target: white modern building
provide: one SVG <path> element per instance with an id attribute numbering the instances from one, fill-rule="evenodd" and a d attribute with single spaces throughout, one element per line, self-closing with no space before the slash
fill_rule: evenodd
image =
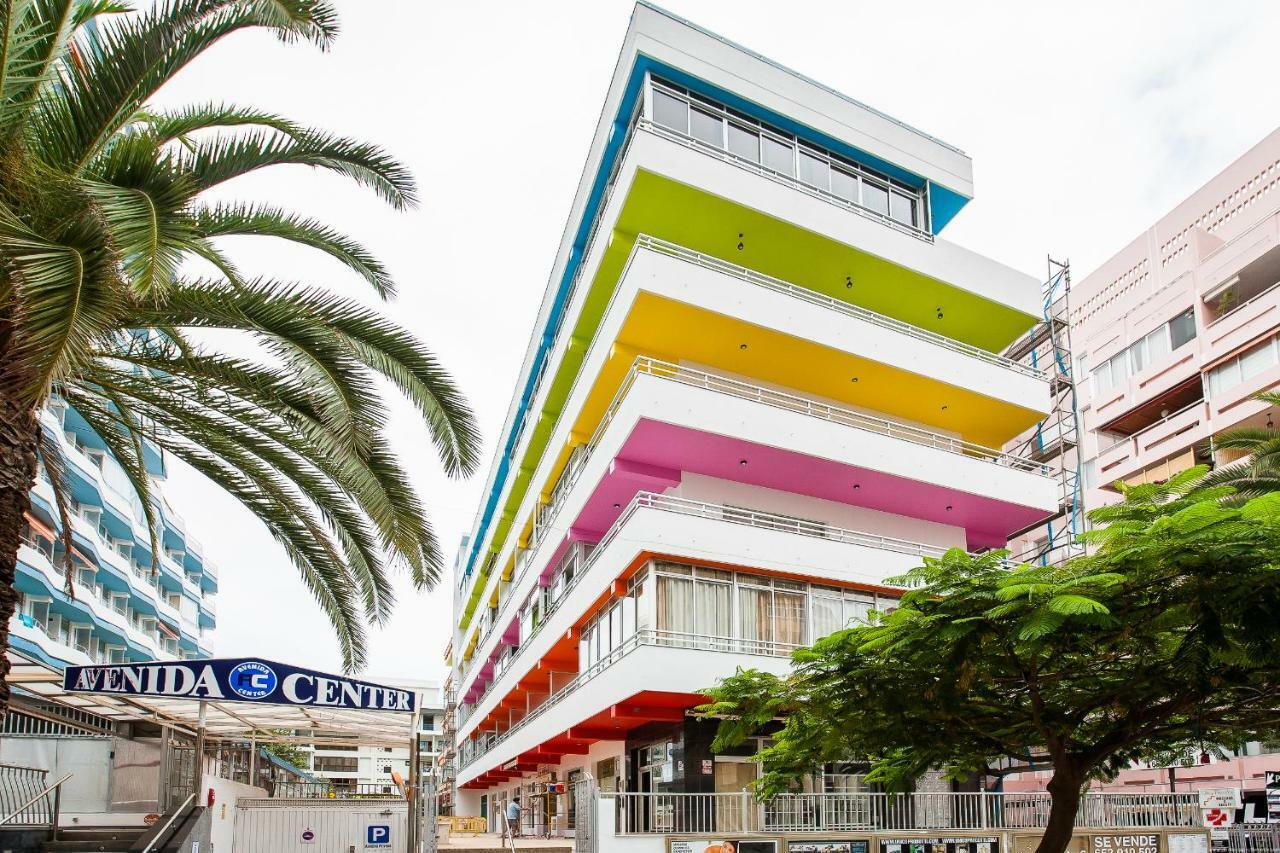
<path id="1" fill-rule="evenodd" d="M 316 778 L 330 784 L 335 792 L 367 795 L 396 793 L 401 785 L 411 782 L 411 746 L 366 745 L 353 736 L 349 746 L 342 743 L 343 737 L 331 737 L 325 743 L 303 747 L 310 757 L 308 769 Z M 416 729 L 421 776 L 428 781 L 437 773 L 437 759 L 444 750 L 443 704 L 439 685 L 431 682 L 390 679 L 377 680 L 382 683 L 415 691 L 418 718 Z"/>
<path id="2" fill-rule="evenodd" d="M 948 548 L 987 549 L 1058 511 L 1059 483 L 1040 463 L 995 449 L 1047 418 L 1051 407 L 1048 376 L 998 354 L 1036 324 L 1041 312 L 1039 280 L 942 239 L 944 229 L 974 195 L 971 160 L 959 149 L 643 2 L 635 9 L 546 291 L 476 520 L 457 563 L 451 685 L 456 692 L 456 814 L 493 816 L 513 797 L 522 803 L 528 832 L 569 831 L 574 783 L 590 774 L 604 792 L 639 798 L 617 808 L 618 832 L 661 832 L 675 818 L 644 796 L 740 791 L 757 773 L 750 744 L 737 755 L 711 754 L 712 725 L 688 716 L 706 688 L 743 665 L 781 672 L 792 649 L 894 603 L 899 592 L 885 580 Z M 813 790 L 857 790 L 859 768 L 837 766 L 816 773 Z"/>
<path id="3" fill-rule="evenodd" d="M 9 624 L 12 651 L 53 667 L 210 656 L 216 618 L 217 571 L 204 557 L 201 544 L 163 493 L 168 461 L 159 447 L 144 441 L 145 460 L 153 481 L 153 508 L 160 525 L 158 553 L 154 553 L 140 500 L 102 439 L 72 409 L 55 401 L 42 412 L 41 425 L 59 443 L 65 463 L 70 502 L 72 549 L 64 552 L 61 521 L 47 473 L 42 469 L 32 494 L 25 535 L 18 556 L 16 587 L 21 601 Z M 66 593 L 66 571 L 70 571 L 73 596 Z"/>

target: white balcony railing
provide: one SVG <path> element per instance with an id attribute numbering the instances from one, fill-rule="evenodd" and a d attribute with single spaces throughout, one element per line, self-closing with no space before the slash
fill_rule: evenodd
<path id="1" fill-rule="evenodd" d="M 653 509 L 741 524 L 763 529 L 814 537 L 924 557 L 942 556 L 943 548 L 856 531 L 779 515 L 640 491 L 622 512 L 556 601 L 550 603 L 541 620 L 510 658 L 504 672 L 514 669 L 570 592 L 589 574 L 596 561 L 633 515 L 641 509 Z M 688 635 L 670 631 L 641 630 L 593 665 L 550 692 L 536 708 L 530 707 L 526 716 L 506 732 L 483 740 L 483 749 L 472 748 L 460 764 L 464 767 L 526 725 L 544 711 L 602 672 L 637 646 L 650 645 L 786 657 L 795 647 L 791 645 L 736 638 L 722 638 Z M 463 725 L 481 701 L 494 689 L 500 679 L 494 678 L 474 702 L 460 709 L 459 726 Z"/>
<path id="2" fill-rule="evenodd" d="M 742 281 L 909 336 L 985 362 L 1048 382 L 1048 376 L 1045 372 L 1018 361 L 945 336 L 771 276 L 760 273 L 743 266 L 657 238 L 642 233 L 636 240 L 636 251 L 648 250 L 732 276 Z"/>
<path id="3" fill-rule="evenodd" d="M 634 362 L 589 441 L 574 450 L 550 493 L 550 500 L 535 509 L 533 530 L 526 551 L 532 555 L 546 530 L 551 529 L 565 500 L 639 376 L 650 376 L 759 403 L 994 464 L 1047 477 L 1051 476 L 1047 465 L 961 439 L 793 394 L 772 389 L 690 367 L 642 356 Z M 478 648 L 497 627 L 510 619 L 509 609 L 500 603 L 500 608 L 477 641 Z M 511 586 L 519 590 L 521 580 L 532 562 L 530 557 L 525 562 Z M 465 680 L 478 657 L 461 674 Z"/>
<path id="4" fill-rule="evenodd" d="M 1048 793 L 912 793 L 895 795 L 882 793 L 788 793 L 761 803 L 745 791 L 738 793 L 683 794 L 613 793 L 617 834 L 697 834 L 775 832 L 800 833 L 843 831 L 988 830 L 1040 829 L 1046 826 L 1051 804 Z M 1201 827 L 1197 794 L 1189 793 L 1084 793 L 1075 821 L 1076 827 L 1125 828 Z"/>

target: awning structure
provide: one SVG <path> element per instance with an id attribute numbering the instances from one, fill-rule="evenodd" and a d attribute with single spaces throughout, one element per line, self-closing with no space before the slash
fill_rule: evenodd
<path id="1" fill-rule="evenodd" d="M 226 699 L 177 698 L 154 696 L 71 692 L 63 688 L 63 672 L 11 648 L 7 653 L 11 667 L 9 682 L 14 691 L 34 699 L 93 714 L 113 722 L 146 721 L 194 736 L 197 731 L 201 701 L 206 705 L 205 732 L 208 739 L 273 741 L 341 745 L 349 745 L 354 741 L 371 746 L 404 746 L 415 737 L 416 713 L 374 709 L 272 704 Z M 275 729 L 297 730 L 297 735 L 280 735 Z M 197 664 L 201 661 L 174 661 L 179 664 Z"/>

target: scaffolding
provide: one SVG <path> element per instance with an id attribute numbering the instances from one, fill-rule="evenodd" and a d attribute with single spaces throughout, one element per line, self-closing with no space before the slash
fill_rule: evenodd
<path id="1" fill-rule="evenodd" d="M 1011 535 L 1010 541 L 1027 536 L 1033 537 L 1030 547 L 1021 549 L 1013 556 L 1022 562 L 1058 563 L 1084 552 L 1077 536 L 1084 530 L 1079 437 L 1079 419 L 1070 334 L 1069 305 L 1071 282 L 1069 262 L 1047 258 L 1048 275 L 1042 289 L 1042 320 L 1005 350 L 1005 356 L 1041 370 L 1048 375 L 1052 403 L 1048 415 L 1017 443 L 1012 453 L 1047 465 L 1054 472 L 1059 484 L 1057 508 L 1051 516 Z"/>

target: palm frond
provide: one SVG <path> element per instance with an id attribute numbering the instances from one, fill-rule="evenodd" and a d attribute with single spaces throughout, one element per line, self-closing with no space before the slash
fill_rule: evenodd
<path id="1" fill-rule="evenodd" d="M 61 64 L 57 86 L 42 94 L 38 140 L 44 157 L 57 166 L 76 173 L 108 146 L 117 133 L 131 123 L 144 108 L 145 102 L 179 71 L 222 38 L 241 29 L 268 28 L 284 39 L 299 37 L 326 42 L 331 35 L 332 10 L 327 4 L 308 0 L 252 0 L 168 0 L 149 11 L 103 22 L 92 36 L 85 34 L 79 62 Z"/>
<path id="2" fill-rule="evenodd" d="M 167 325 L 238 329 L 268 335 L 285 341 L 320 360 L 336 360 L 354 355 L 370 368 L 392 381 L 420 411 L 449 474 L 469 474 L 478 463 L 479 435 L 470 412 L 455 385 L 433 355 L 398 327 L 356 302 L 326 293 L 268 281 L 255 281 L 236 288 L 217 282 L 190 282 L 172 288 L 161 305 L 142 307 L 136 314 L 139 326 L 160 323 Z"/>
<path id="3" fill-rule="evenodd" d="M 46 238 L 29 229 L 8 207 L 0 203 L 0 254 L 16 305 L 11 342 L 5 355 L 14 363 L 21 363 L 28 383 L 14 392 L 33 403 L 47 396 L 51 382 L 81 363 L 96 341 L 116 328 L 120 279 L 113 255 L 109 252 L 98 221 L 86 216 L 63 224 L 59 240 Z"/>
<path id="4" fill-rule="evenodd" d="M 73 544 L 72 525 L 70 510 L 70 493 L 66 476 L 66 462 L 56 436 L 42 427 L 39 433 L 38 453 L 54 497 L 54 508 L 59 520 L 61 543 L 63 547 L 62 566 L 64 577 L 64 593 L 74 600 L 75 596 L 71 560 Z"/>
<path id="5" fill-rule="evenodd" d="M 304 217 L 271 206 L 237 203 L 225 203 L 210 207 L 198 207 L 192 213 L 196 233 L 207 238 L 250 235 L 275 237 L 299 243 L 322 251 L 342 262 L 369 282 L 383 299 L 394 296 L 395 288 L 388 270 L 374 255 L 354 240 L 314 218 Z"/>
<path id="6" fill-rule="evenodd" d="M 254 129 L 240 133 L 226 133 L 193 142 L 189 152 L 180 153 L 184 167 L 194 175 L 201 190 L 206 190 L 230 180 L 267 167 L 282 165 L 302 165 L 328 170 L 352 179 L 358 184 L 372 189 L 395 209 L 404 209 L 417 203 L 416 184 L 407 168 L 377 146 L 313 130 L 300 131 L 296 136 L 290 137 L 266 130 Z"/>
<path id="7" fill-rule="evenodd" d="M 77 1 L 73 0 L 29 0 L 24 3 L 8 2 L 0 6 L 0 38 L 4 39 L 0 47 L 0 137 L 21 131 L 25 118 L 43 87 L 54 78 L 56 65 L 77 25 Z"/>
<path id="8" fill-rule="evenodd" d="M 181 139 L 199 131 L 240 126 L 254 126 L 265 127 L 286 135 L 295 135 L 300 129 L 298 124 L 277 114 L 254 109 L 225 104 L 206 103 L 188 106 L 173 110 L 139 113 L 137 118 L 162 144 Z"/>

